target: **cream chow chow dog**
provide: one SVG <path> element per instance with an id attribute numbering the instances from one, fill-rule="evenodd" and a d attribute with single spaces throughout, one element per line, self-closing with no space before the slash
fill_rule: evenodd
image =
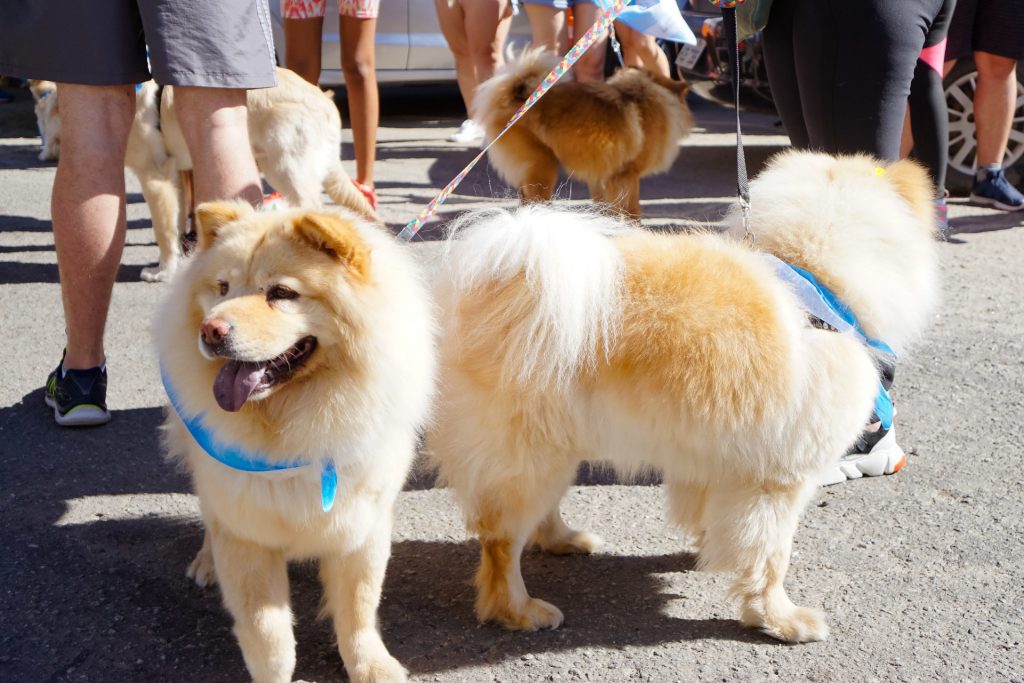
<path id="1" fill-rule="evenodd" d="M 564 619 L 558 607 L 530 595 L 520 572 L 519 554 L 530 541 L 555 553 L 593 550 L 597 538 L 566 526 L 558 507 L 582 460 L 610 461 L 626 473 L 654 467 L 663 473 L 671 518 L 694 537 L 701 567 L 735 574 L 731 593 L 741 604 L 741 622 L 787 642 L 825 639 L 828 627 L 820 610 L 792 604 L 783 587 L 798 520 L 826 468 L 834 466 L 866 425 L 880 388 L 875 358 L 860 338 L 816 327 L 772 258 L 739 240 L 717 234 L 655 235 L 603 217 L 530 206 L 511 214 L 499 210 L 469 218 L 453 237 L 440 298 L 446 317 L 441 341 L 443 390 L 428 444 L 482 548 L 476 579 L 478 617 L 516 629 L 556 628 Z M 936 302 L 937 272 L 931 183 L 920 167 L 904 161 L 883 169 L 872 158 L 790 153 L 776 158 L 752 185 L 751 230 L 758 246 L 813 274 L 851 307 L 868 336 L 885 340 L 898 352 L 920 332 Z"/>
<path id="2" fill-rule="evenodd" d="M 215 578 L 235 625 L 234 629 L 251 676 L 259 683 L 290 681 L 296 660 L 286 564 L 289 559 L 319 559 L 326 612 L 333 617 L 341 656 L 352 681 L 405 681 L 404 668 L 388 653 L 376 627 L 376 611 L 390 549 L 393 504 L 413 459 L 418 435 L 427 417 L 435 374 L 433 319 L 419 270 L 409 253 L 389 233 L 350 211 L 307 211 L 255 212 L 245 203 L 212 203 L 197 208 L 198 250 L 173 283 L 157 317 L 156 336 L 164 379 L 172 405 L 165 426 L 170 453 L 188 467 L 199 498 L 207 539 L 189 571 L 201 585 Z"/>

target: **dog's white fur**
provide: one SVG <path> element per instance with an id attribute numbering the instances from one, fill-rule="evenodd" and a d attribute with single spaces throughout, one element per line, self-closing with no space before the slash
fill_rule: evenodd
<path id="1" fill-rule="evenodd" d="M 868 422 L 878 384 L 876 366 L 867 348 L 852 337 L 813 328 L 794 295 L 759 254 L 739 241 L 714 234 L 662 235 L 626 230 L 606 219 L 543 207 L 469 217 L 453 239 L 440 295 L 446 322 L 442 343 L 443 389 L 429 446 L 483 550 L 476 579 L 478 616 L 517 629 L 556 627 L 563 619 L 559 609 L 528 594 L 519 569 L 519 554 L 530 540 L 553 552 L 591 552 L 598 540 L 565 526 L 558 504 L 582 460 L 608 460 L 627 473 L 654 467 L 664 474 L 672 519 L 690 533 L 698 547 L 701 566 L 738 575 L 731 593 L 742 602 L 742 621 L 784 641 L 799 642 L 826 638 L 828 628 L 820 611 L 794 605 L 784 592 L 783 581 L 799 516 L 816 488 L 819 473 L 841 456 Z M 906 161 L 876 175 L 873 160 L 795 153 L 777 158 L 753 184 L 752 228 L 761 247 L 809 268 L 846 298 L 870 332 L 902 348 L 919 333 L 935 301 L 935 257 L 928 176 Z M 791 187 L 811 188 L 796 198 Z"/>
<path id="2" fill-rule="evenodd" d="M 435 372 L 433 315 L 420 270 L 409 252 L 388 233 L 351 212 L 253 212 L 247 205 L 200 205 L 200 248 L 174 281 L 156 316 L 155 337 L 161 364 L 185 412 L 202 418 L 218 439 L 274 461 L 305 459 L 315 465 L 278 474 L 254 474 L 231 469 L 213 460 L 194 442 L 176 413 L 170 410 L 165 426 L 169 451 L 190 470 L 200 502 L 207 539 L 188 572 L 203 586 L 216 575 L 250 674 L 258 682 L 289 682 L 296 662 L 286 567 L 287 559 L 319 558 L 325 591 L 323 611 L 333 617 L 342 657 L 352 681 L 405 681 L 405 671 L 387 652 L 375 625 L 376 609 L 389 552 L 393 504 L 414 457 L 416 441 L 428 415 Z M 249 399 L 237 412 L 226 412 L 215 399 L 211 384 L 224 360 L 201 349 L 200 324 L 214 318 L 230 323 L 234 356 L 244 360 L 271 359 L 308 334 L 317 337 L 320 346 L 295 377 Z M 320 464 L 329 459 L 336 465 L 339 483 L 334 508 L 321 511 Z M 274 282 L 285 282 L 301 297 L 268 305 L 262 299 Z M 218 294 L 219 282 L 226 282 L 227 295 Z"/>

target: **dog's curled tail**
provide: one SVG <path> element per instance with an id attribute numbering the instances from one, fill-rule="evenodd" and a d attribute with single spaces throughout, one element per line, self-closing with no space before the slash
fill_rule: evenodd
<path id="1" fill-rule="evenodd" d="M 448 310 L 447 323 L 456 327 L 449 339 L 457 339 L 459 348 L 453 351 L 465 361 L 476 358 L 488 366 L 499 365 L 501 383 L 540 388 L 565 388 L 582 371 L 594 366 L 612 347 L 620 324 L 623 259 L 610 235 L 631 230 L 617 220 L 600 214 L 560 210 L 534 204 L 512 212 L 493 210 L 471 213 L 459 218 L 451 229 L 443 269 L 447 279 L 440 298 Z"/>
<path id="2" fill-rule="evenodd" d="M 558 63 L 558 58 L 552 53 L 541 48 L 528 48 L 517 55 L 509 51 L 506 64 L 494 76 L 478 86 L 474 101 L 474 111 L 487 118 L 496 117 L 502 120 L 489 122 L 493 125 L 503 125 Z M 480 121 L 486 126 L 489 121 Z"/>
<path id="3" fill-rule="evenodd" d="M 348 208 L 374 222 L 380 222 L 380 218 L 365 195 L 357 189 L 351 178 L 345 171 L 339 160 L 331 169 L 324 180 L 324 189 L 333 201 L 340 206 Z"/>

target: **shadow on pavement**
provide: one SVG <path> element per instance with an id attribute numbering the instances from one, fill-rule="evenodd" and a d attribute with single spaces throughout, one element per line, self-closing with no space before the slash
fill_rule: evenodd
<path id="1" fill-rule="evenodd" d="M 0 231 L 35 232 L 52 232 L 52 224 L 50 220 L 43 220 L 31 217 L 0 214 Z M 152 225 L 150 218 L 138 218 L 127 221 L 127 229 L 131 230 L 140 229 L 150 229 Z"/>
<path id="2" fill-rule="evenodd" d="M 952 234 L 968 234 L 988 232 L 1010 229 L 1017 227 L 1024 227 L 1024 212 L 1004 212 L 1002 213 L 991 213 L 958 217 L 950 220 Z"/>
<path id="3" fill-rule="evenodd" d="M 159 407 L 117 411 L 111 424 L 99 429 L 63 430 L 54 426 L 39 389 L 0 411 L 0 469 L 3 473 L 0 537 L 7 580 L 0 618 L 19 627 L 4 629 L 0 639 L 0 678 L 12 681 L 238 681 L 245 677 L 243 663 L 217 589 L 199 589 L 183 573 L 201 544 L 202 532 L 187 476 L 162 459 L 157 434 L 164 413 Z M 567 623 L 556 632 L 514 633 L 475 622 L 471 581 L 478 555 L 476 542 L 406 541 L 395 544 L 380 612 L 385 639 L 394 655 L 415 673 L 437 672 L 517 657 L 589 646 L 618 647 L 700 639 L 764 642 L 765 638 L 727 619 L 682 620 L 665 615 L 666 604 L 680 598 L 667 592 L 661 574 L 692 571 L 695 558 L 685 553 L 651 557 L 594 556 L 557 557 L 534 551 L 526 552 L 522 567 L 532 592 L 561 606 Z M 316 619 L 321 592 L 314 564 L 298 563 L 291 570 L 299 664 L 295 677 L 323 681 L 340 679 L 341 666 L 330 622 Z M 596 468 L 580 477 L 598 484 L 611 475 Z"/>
<path id="4" fill-rule="evenodd" d="M 0 261 L 0 285 L 11 284 L 21 284 L 44 283 L 54 284 L 59 283 L 59 271 L 57 263 L 35 263 Z M 141 281 L 141 271 L 146 266 L 126 264 L 121 263 L 117 273 L 116 282 L 127 282 L 132 283 Z M 40 251 L 36 248 L 24 249 L 18 248 L 15 252 L 28 251 Z M 47 249 L 53 251 L 52 246 Z"/>

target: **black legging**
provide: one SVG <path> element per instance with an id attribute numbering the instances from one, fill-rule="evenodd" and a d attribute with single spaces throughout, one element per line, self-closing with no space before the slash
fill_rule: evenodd
<path id="1" fill-rule="evenodd" d="M 948 160 L 948 115 L 943 86 L 942 74 L 930 65 L 919 58 L 915 68 L 908 101 L 910 112 L 911 129 L 914 141 L 913 156 L 925 165 L 937 185 L 937 197 L 942 197 L 944 193 Z M 937 45 L 946 39 L 957 0 L 944 0 L 942 8 L 934 20 L 925 40 L 924 47 L 928 48 Z"/>
<path id="2" fill-rule="evenodd" d="M 867 152 L 887 161 L 898 160 L 902 128 L 913 74 L 926 37 L 947 0 L 775 0 L 764 35 L 764 47 L 770 85 L 779 114 L 794 146 L 834 153 Z"/>

